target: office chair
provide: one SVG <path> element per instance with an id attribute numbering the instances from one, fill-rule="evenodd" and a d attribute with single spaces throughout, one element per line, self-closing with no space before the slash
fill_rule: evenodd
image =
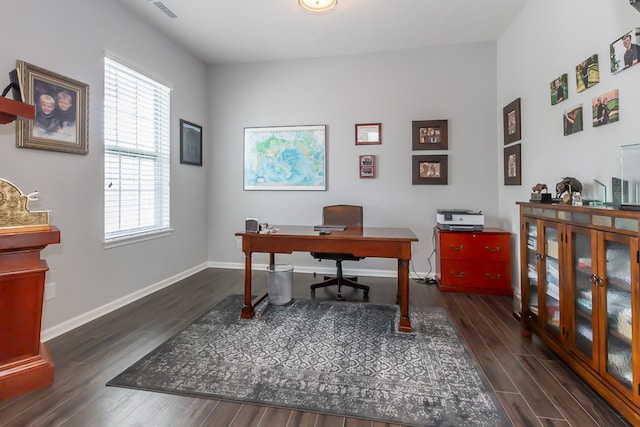
<path id="1" fill-rule="evenodd" d="M 342 285 L 364 290 L 364 298 L 368 297 L 370 287 L 357 283 L 357 277 L 351 277 L 348 278 L 343 276 L 342 265 L 342 261 L 360 261 L 363 257 L 357 257 L 351 254 L 335 253 L 322 253 L 312 252 L 311 255 L 320 261 L 324 259 L 336 261 L 337 269 L 337 273 L 335 277 L 325 276 L 323 282 L 318 283 L 311 285 L 311 295 L 315 297 L 315 289 L 320 288 L 337 285 L 338 287 L 337 299 L 342 300 L 341 289 Z M 323 214 L 322 225 L 344 225 L 348 227 L 361 228 L 363 225 L 363 210 L 362 206 L 347 205 L 332 205 L 323 207 Z"/>

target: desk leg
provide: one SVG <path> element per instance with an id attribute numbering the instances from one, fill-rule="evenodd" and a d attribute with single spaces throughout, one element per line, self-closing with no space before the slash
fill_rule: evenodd
<path id="1" fill-rule="evenodd" d="M 251 284 L 252 276 L 252 268 L 251 264 L 252 252 L 245 252 L 245 278 L 244 301 L 244 305 L 241 312 L 241 318 L 246 319 L 250 319 L 254 317 L 255 313 L 251 298 L 252 294 L 252 282 Z"/>
<path id="2" fill-rule="evenodd" d="M 412 330 L 409 315 L 409 260 L 405 259 L 398 259 L 398 289 L 400 308 L 400 313 L 399 332 L 411 332 Z"/>

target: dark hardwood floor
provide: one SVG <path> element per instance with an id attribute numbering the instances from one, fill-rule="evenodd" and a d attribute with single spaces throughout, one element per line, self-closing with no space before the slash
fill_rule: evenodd
<path id="1" fill-rule="evenodd" d="M 108 387 L 105 383 L 164 341 L 180 331 L 228 295 L 243 291 L 243 270 L 209 269 L 48 342 L 56 367 L 54 385 L 0 403 L 0 426 L 253 426 L 268 427 L 289 426 L 330 427 L 334 426 L 373 427 L 390 426 L 385 423 L 254 405 Z M 490 384 L 515 426 L 625 426 L 626 422 L 535 338 L 521 338 L 518 323 L 512 314 L 512 299 L 508 297 L 450 293 L 441 293 L 436 286 L 411 281 L 410 304 L 417 306 L 445 306 L 482 368 Z M 395 302 L 396 279 L 361 277 L 359 281 L 371 285 L 370 302 L 391 304 Z M 310 298 L 309 284 L 319 281 L 310 274 L 294 273 L 293 297 Z M 266 286 L 266 273 L 255 272 L 254 287 L 257 294 Z M 345 290 L 343 294 L 347 300 L 361 300 L 363 294 Z M 332 298 L 331 290 L 318 289 L 316 299 Z"/>

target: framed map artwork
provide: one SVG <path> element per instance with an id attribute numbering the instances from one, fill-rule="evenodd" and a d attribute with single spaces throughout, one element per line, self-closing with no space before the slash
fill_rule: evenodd
<path id="1" fill-rule="evenodd" d="M 244 128 L 244 190 L 326 190 L 326 162 L 325 158 L 326 146 L 325 140 L 326 132 L 326 125 L 300 126 Z"/>

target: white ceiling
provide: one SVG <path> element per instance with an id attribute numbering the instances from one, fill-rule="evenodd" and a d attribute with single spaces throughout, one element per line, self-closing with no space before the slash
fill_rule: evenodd
<path id="1" fill-rule="evenodd" d="M 313 15 L 301 9 L 295 0 L 117 0 L 128 9 L 166 34 L 208 64 L 267 61 L 389 51 L 439 45 L 493 41 L 499 37 L 530 0 L 339 0 L 336 8 L 327 14 Z M 171 18 L 157 6 L 167 7 L 178 18 Z"/>

